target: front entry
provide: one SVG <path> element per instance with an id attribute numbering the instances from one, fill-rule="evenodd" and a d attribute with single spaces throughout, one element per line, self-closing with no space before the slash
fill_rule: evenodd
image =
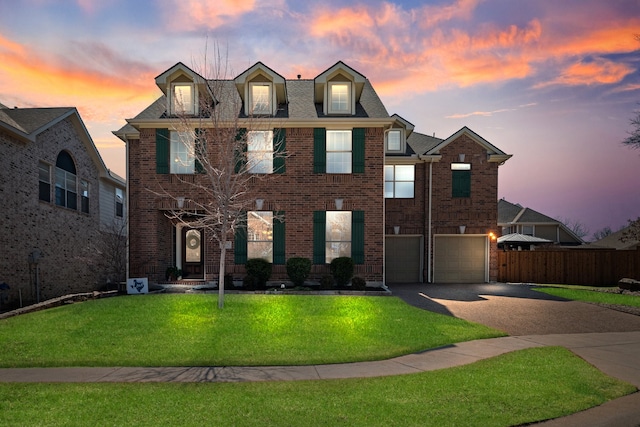
<path id="1" fill-rule="evenodd" d="M 200 280 L 204 279 L 203 232 L 202 230 L 187 227 L 183 227 L 181 235 L 182 239 L 181 251 L 182 253 L 182 261 L 183 279 L 190 280 Z"/>

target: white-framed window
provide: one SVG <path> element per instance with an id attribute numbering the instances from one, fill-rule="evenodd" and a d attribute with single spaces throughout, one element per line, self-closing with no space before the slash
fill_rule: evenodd
<path id="1" fill-rule="evenodd" d="M 192 131 L 186 132 L 170 131 L 170 173 L 177 174 L 193 174 L 195 171 L 195 146 L 195 135 Z"/>
<path id="2" fill-rule="evenodd" d="M 326 228 L 325 253 L 326 263 L 330 263 L 334 259 L 340 257 L 351 257 L 352 241 L 352 211 L 326 211 Z"/>
<path id="3" fill-rule="evenodd" d="M 182 114 L 191 115 L 195 114 L 195 88 L 193 84 L 189 83 L 173 83 L 171 86 L 171 105 L 173 114 Z"/>
<path id="4" fill-rule="evenodd" d="M 81 211 L 84 213 L 89 213 L 89 183 L 85 180 L 80 179 L 80 185 L 81 207 Z"/>
<path id="5" fill-rule="evenodd" d="M 328 94 L 329 98 L 328 103 L 328 114 L 352 114 L 351 90 L 351 82 L 330 82 L 328 86 Z"/>
<path id="6" fill-rule="evenodd" d="M 260 258 L 269 262 L 273 263 L 273 212 L 269 211 L 249 211 L 247 214 L 247 259 Z"/>
<path id="7" fill-rule="evenodd" d="M 116 187 L 115 192 L 115 213 L 116 217 L 123 217 L 124 211 L 124 193 L 122 189 Z"/>
<path id="8" fill-rule="evenodd" d="M 256 115 L 269 115 L 273 113 L 272 102 L 272 84 L 267 82 L 254 82 L 249 84 L 249 92 L 250 96 L 249 105 L 249 114 Z"/>
<path id="9" fill-rule="evenodd" d="M 415 165 L 385 165 L 385 198 L 414 198 L 415 176 Z"/>
<path id="10" fill-rule="evenodd" d="M 56 162 L 55 181 L 55 197 L 56 205 L 66 207 L 72 209 L 77 210 L 77 180 L 75 164 L 70 154 L 65 151 L 61 151 L 58 155 Z"/>
<path id="11" fill-rule="evenodd" d="M 534 234 L 534 226 L 532 225 L 523 225 L 524 226 L 521 226 L 523 235 L 533 236 Z"/>
<path id="12" fill-rule="evenodd" d="M 385 147 L 387 152 L 403 152 L 403 146 L 404 146 L 403 142 L 404 137 L 403 133 L 401 129 L 390 129 L 385 134 Z"/>
<path id="13" fill-rule="evenodd" d="M 274 146 L 273 145 L 273 131 L 249 131 L 247 137 L 247 170 L 249 173 L 262 174 L 269 174 L 273 173 Z"/>
<path id="14" fill-rule="evenodd" d="M 51 166 L 48 164 L 40 161 L 38 166 L 39 180 L 39 200 L 50 202 L 51 200 Z"/>
<path id="15" fill-rule="evenodd" d="M 352 130 L 326 130 L 326 173 L 347 174 L 352 173 Z"/>

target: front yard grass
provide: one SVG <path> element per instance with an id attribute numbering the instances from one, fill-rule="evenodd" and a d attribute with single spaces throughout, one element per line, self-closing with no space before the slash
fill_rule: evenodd
<path id="1" fill-rule="evenodd" d="M 163 294 L 140 296 L 124 296 L 85 302 L 0 320 L 0 367 L 109 366 L 234 366 L 322 364 L 384 359 L 458 342 L 501 336 L 502 332 L 481 325 L 415 308 L 394 297 L 267 295 L 225 295 L 225 309 L 217 309 L 217 294 Z"/>
<path id="2" fill-rule="evenodd" d="M 602 304 L 615 305 L 619 305 L 631 307 L 640 307 L 640 298 L 636 295 L 630 295 L 607 292 L 602 292 L 602 288 L 587 287 L 581 286 L 559 285 L 554 285 L 547 287 L 535 287 L 534 290 L 548 294 L 571 300 Z"/>
<path id="3" fill-rule="evenodd" d="M 335 426 L 480 426 L 484 427 L 520 425 L 571 414 L 633 392 L 635 388 L 605 375 L 564 348 L 549 347 L 522 350 L 472 364 L 449 369 L 401 376 L 361 379 L 256 383 L 202 383 L 180 384 L 171 383 L 103 384 L 0 384 L 0 425 L 25 426 L 114 425 L 141 426 L 176 425 L 193 426 L 223 425 L 244 426 Z"/>

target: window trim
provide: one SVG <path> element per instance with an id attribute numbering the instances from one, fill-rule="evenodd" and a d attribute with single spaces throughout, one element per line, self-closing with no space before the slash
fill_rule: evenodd
<path id="1" fill-rule="evenodd" d="M 332 115 L 353 115 L 353 100 L 354 96 L 353 91 L 353 82 L 348 81 L 337 80 L 339 81 L 331 81 L 327 83 L 327 114 Z M 346 104 L 346 109 L 333 109 L 333 86 L 346 86 L 347 88 L 346 97 L 347 95 Z"/>
<path id="2" fill-rule="evenodd" d="M 415 199 L 415 164 L 393 164 L 391 165 L 385 165 L 385 199 Z M 397 183 L 409 183 L 409 181 L 412 185 L 412 195 L 409 197 L 397 197 L 397 193 L 396 186 Z M 412 180 L 396 180 L 397 175 L 396 170 L 397 167 L 411 167 L 413 170 L 413 176 Z M 387 176 L 386 171 L 387 168 L 393 168 L 393 176 L 391 180 L 387 180 Z M 392 183 L 392 195 L 390 196 L 387 195 L 387 183 Z"/>
<path id="3" fill-rule="evenodd" d="M 254 174 L 274 174 L 274 160 L 275 154 L 274 130 L 255 130 L 247 132 L 247 173 Z M 270 142 L 271 150 L 253 150 L 251 149 L 253 138 L 251 138 L 258 134 L 266 134 L 265 140 L 267 143 L 265 146 Z M 254 166 L 269 162 L 270 161 L 269 167 L 267 167 L 267 171 L 253 171 Z M 251 153 L 258 154 L 259 160 L 252 162 L 252 158 Z M 260 160 L 260 153 L 262 153 L 262 157 Z"/>
<path id="4" fill-rule="evenodd" d="M 247 211 L 247 259 L 258 258 L 264 259 L 273 264 L 274 256 L 274 213 L 270 211 L 261 210 L 263 211 Z M 259 217 L 266 223 L 264 215 L 266 215 L 270 220 L 270 224 L 266 225 L 267 229 L 267 234 L 271 237 L 264 240 L 253 238 L 258 234 L 248 226 L 253 222 L 251 219 L 257 219 Z M 266 243 L 270 244 L 270 258 L 258 257 L 254 253 L 252 257 L 252 247 Z"/>
<path id="5" fill-rule="evenodd" d="M 249 82 L 248 87 L 247 115 L 274 115 L 274 107 L 275 103 L 273 97 L 274 91 L 273 82 L 265 82 L 255 81 L 253 82 Z M 257 86 L 263 86 L 268 88 L 268 92 L 267 97 L 268 103 L 266 109 L 256 112 L 254 109 L 255 104 L 254 101 L 254 97 L 253 88 Z"/>
<path id="6" fill-rule="evenodd" d="M 326 211 L 325 218 L 325 263 L 330 264 L 332 260 L 338 257 L 352 257 L 353 251 L 353 211 L 338 210 L 336 211 Z M 337 216 L 338 213 L 343 215 L 348 214 L 348 221 L 341 225 L 343 226 L 348 225 L 348 230 L 342 233 L 341 232 L 341 237 L 348 237 L 348 240 L 330 240 L 330 236 L 332 229 L 329 228 L 330 222 L 330 216 Z M 329 250 L 331 244 L 337 244 L 339 245 L 348 244 L 348 255 L 339 250 L 337 256 L 331 257 L 333 251 Z"/>
<path id="7" fill-rule="evenodd" d="M 197 115 L 197 105 L 196 101 L 197 97 L 196 86 L 194 83 L 184 82 L 172 82 L 170 85 L 170 106 L 172 115 Z M 191 101 L 189 104 L 189 109 L 179 110 L 180 105 L 178 102 L 176 95 L 176 88 L 182 86 L 191 88 Z M 183 108 L 186 105 L 182 105 Z"/>
<path id="8" fill-rule="evenodd" d="M 353 160 L 354 152 L 353 129 L 335 129 L 331 130 L 327 129 L 326 132 L 325 153 L 325 157 L 326 165 L 325 173 L 330 174 L 353 174 Z M 349 137 L 350 150 L 329 150 L 330 136 L 332 134 L 337 134 L 339 133 L 348 133 Z M 345 153 L 350 153 L 350 158 L 348 170 L 344 172 L 331 170 L 331 165 L 335 165 L 337 163 L 329 161 L 329 154 L 343 154 Z M 347 164 L 346 162 L 339 164 Z"/>
<path id="9" fill-rule="evenodd" d="M 191 131 L 169 131 L 169 174 L 190 175 L 196 173 L 195 138 L 195 132 Z M 187 157 L 190 162 L 183 165 L 177 165 L 179 159 L 175 156 L 174 143 L 181 143 L 186 148 L 185 150 Z M 188 137 L 192 139 L 191 143 L 185 139 Z M 187 171 L 182 171 L 184 170 L 181 168 L 188 169 Z"/>
<path id="10" fill-rule="evenodd" d="M 403 129 L 399 128 L 392 128 L 385 131 L 385 151 L 388 153 L 404 153 L 406 150 L 406 142 L 405 133 Z M 389 135 L 393 132 L 399 132 L 399 145 L 398 149 L 389 149 Z"/>

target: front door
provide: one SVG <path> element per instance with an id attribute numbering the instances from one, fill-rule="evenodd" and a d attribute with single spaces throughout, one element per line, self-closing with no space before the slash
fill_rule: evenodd
<path id="1" fill-rule="evenodd" d="M 202 242 L 204 237 L 202 230 L 186 227 L 182 228 L 182 261 L 183 279 L 191 280 L 204 279 L 204 265 L 203 246 Z"/>

